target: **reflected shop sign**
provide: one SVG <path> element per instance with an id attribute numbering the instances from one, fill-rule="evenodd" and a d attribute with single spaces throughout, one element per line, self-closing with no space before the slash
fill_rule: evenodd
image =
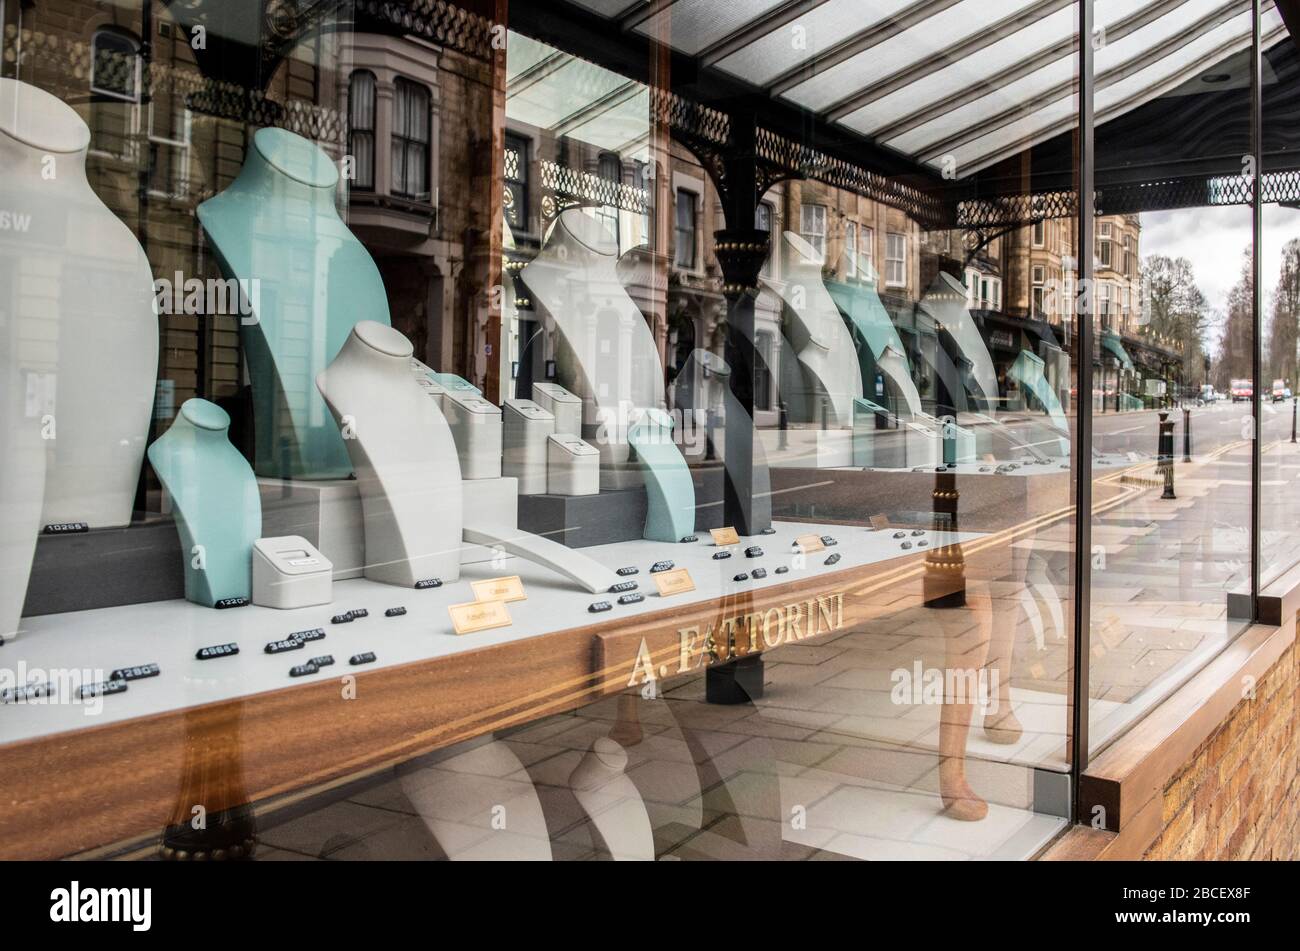
<path id="1" fill-rule="evenodd" d="M 607 685 L 619 688 L 642 686 L 657 679 L 689 673 L 782 646 L 844 629 L 845 623 L 845 590 L 840 590 L 797 600 L 773 599 L 766 605 L 752 602 L 718 618 L 716 605 L 685 613 L 677 623 L 597 635 L 597 668 Z"/>

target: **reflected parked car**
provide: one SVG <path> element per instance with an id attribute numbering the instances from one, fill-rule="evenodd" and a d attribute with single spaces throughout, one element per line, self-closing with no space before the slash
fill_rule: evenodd
<path id="1" fill-rule="evenodd" d="M 1230 394 L 1233 402 L 1244 401 L 1249 401 L 1253 396 L 1253 386 L 1252 381 L 1245 379 L 1235 379 L 1231 381 Z"/>

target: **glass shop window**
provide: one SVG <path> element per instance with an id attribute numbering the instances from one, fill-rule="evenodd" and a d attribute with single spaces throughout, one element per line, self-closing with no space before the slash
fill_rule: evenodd
<path id="1" fill-rule="evenodd" d="M 676 194 L 675 215 L 675 235 L 674 262 L 677 267 L 692 269 L 696 268 L 697 218 L 698 195 L 686 189 L 678 189 Z"/>
<path id="2" fill-rule="evenodd" d="M 821 261 L 825 261 L 826 246 L 827 206 L 815 204 L 806 204 L 801 206 L 800 232 L 802 237 L 815 249 Z"/>
<path id="3" fill-rule="evenodd" d="M 375 182 L 374 175 L 375 153 L 375 75 L 368 71 L 357 71 L 352 74 L 349 91 L 349 126 L 348 151 L 354 162 L 352 187 L 362 190 L 373 190 Z"/>
<path id="4" fill-rule="evenodd" d="M 891 232 L 887 235 L 886 258 L 886 285 L 892 287 L 902 287 L 906 285 L 907 269 L 907 240 L 904 234 Z"/>
<path id="5" fill-rule="evenodd" d="M 392 194 L 414 200 L 426 202 L 430 200 L 429 175 L 430 133 L 430 95 L 427 89 L 413 82 L 399 78 L 395 82 L 395 89 L 392 146 Z"/>

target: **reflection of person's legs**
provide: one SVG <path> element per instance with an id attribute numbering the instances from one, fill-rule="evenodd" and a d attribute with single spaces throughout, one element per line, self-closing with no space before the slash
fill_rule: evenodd
<path id="1" fill-rule="evenodd" d="M 1022 734 L 1022 728 L 1012 708 L 1010 693 L 1011 670 L 1020 606 L 1018 602 L 1008 598 L 992 599 L 992 627 L 988 659 L 985 665 L 989 694 L 989 705 L 985 712 L 983 725 L 986 738 L 993 742 L 1007 744 L 1018 742 Z"/>
<path id="2" fill-rule="evenodd" d="M 946 637 L 945 690 L 939 733 L 939 786 L 946 814 L 953 818 L 970 821 L 984 818 L 988 810 L 987 804 L 970 787 L 965 774 L 966 744 L 975 703 L 978 699 L 978 679 L 986 659 L 993 627 L 991 599 L 982 585 L 968 584 L 966 609 L 975 617 L 974 646 L 966 633 Z"/>

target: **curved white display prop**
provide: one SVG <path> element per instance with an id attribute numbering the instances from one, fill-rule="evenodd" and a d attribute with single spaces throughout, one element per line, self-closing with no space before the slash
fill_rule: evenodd
<path id="1" fill-rule="evenodd" d="M 33 353 L 35 341 L 22 339 L 18 322 L 10 321 L 0 324 L 0 462 L 0 639 L 9 640 L 18 632 L 38 536 L 41 528 L 41 511 L 45 480 L 46 448 L 40 434 L 41 417 L 26 412 L 26 385 L 34 366 L 38 365 L 38 354 Z"/>
<path id="2" fill-rule="evenodd" d="M 590 593 L 608 592 L 611 587 L 621 580 L 614 571 L 581 552 L 541 536 L 496 524 L 490 514 L 469 512 L 466 516 L 463 531 L 464 541 L 488 547 L 499 547 L 504 551 L 550 569 L 570 580 Z"/>
<path id="3" fill-rule="evenodd" d="M 334 361 L 315 378 L 318 388 L 340 428 L 355 473 L 362 502 L 366 557 L 365 576 L 377 581 L 409 587 L 422 580 L 436 577 L 448 582 L 459 578 L 462 525 L 462 485 L 456 447 L 445 419 L 411 374 L 412 345 L 399 331 L 379 322 L 363 321 L 354 326 Z"/>
<path id="4" fill-rule="evenodd" d="M 794 317 L 791 338 L 799 360 L 818 396 L 824 396 L 829 403 L 828 427 L 846 427 L 852 424 L 853 399 L 863 396 L 861 376 L 852 339 L 838 309 L 823 283 L 820 258 L 813 247 L 799 235 L 787 230 L 784 234 L 784 281 L 771 285 L 785 302 Z M 814 419 L 820 420 L 820 409 L 813 403 Z"/>
<path id="5" fill-rule="evenodd" d="M 564 347 L 557 356 L 559 383 L 583 399 L 584 436 L 601 450 L 602 464 L 626 462 L 630 453 L 625 434 L 634 410 L 663 408 L 664 402 L 663 368 L 654 339 L 645 320 L 617 276 L 617 240 L 603 225 L 576 207 L 562 212 L 542 250 L 520 273 L 533 302 L 556 323 Z"/>
<path id="6" fill-rule="evenodd" d="M 552 857 L 549 832 L 539 797 L 523 764 L 504 742 L 496 740 L 431 766 L 404 773 L 400 779 L 402 790 L 449 860 L 498 861 L 550 861 Z"/>
<path id="7" fill-rule="evenodd" d="M 952 336 L 964 358 L 970 361 L 972 378 L 982 392 L 973 395 L 984 398 L 984 408 L 993 408 L 999 395 L 993 361 L 973 317 L 966 306 L 967 291 L 958 280 L 946 272 L 941 272 L 919 303 L 920 308 L 939 324 Z"/>
<path id="8" fill-rule="evenodd" d="M 596 739 L 570 776 L 569 782 L 572 792 L 602 839 L 612 858 L 616 860 L 653 861 L 655 856 L 653 835 L 646 807 L 636 786 L 625 774 L 629 756 L 619 743 L 607 736 Z"/>
<path id="9" fill-rule="evenodd" d="M 129 524 L 153 408 L 158 361 L 158 319 L 155 313 L 153 280 L 148 259 L 128 227 L 99 199 L 87 182 L 85 164 L 91 132 L 72 108 L 51 94 L 20 81 L 0 78 L 0 205 L 9 224 L 0 234 L 0 287 L 8 300 L 0 303 L 11 332 L 32 343 L 24 388 L 27 411 L 39 417 L 46 454 L 41 524 L 81 522 L 93 527 Z"/>

